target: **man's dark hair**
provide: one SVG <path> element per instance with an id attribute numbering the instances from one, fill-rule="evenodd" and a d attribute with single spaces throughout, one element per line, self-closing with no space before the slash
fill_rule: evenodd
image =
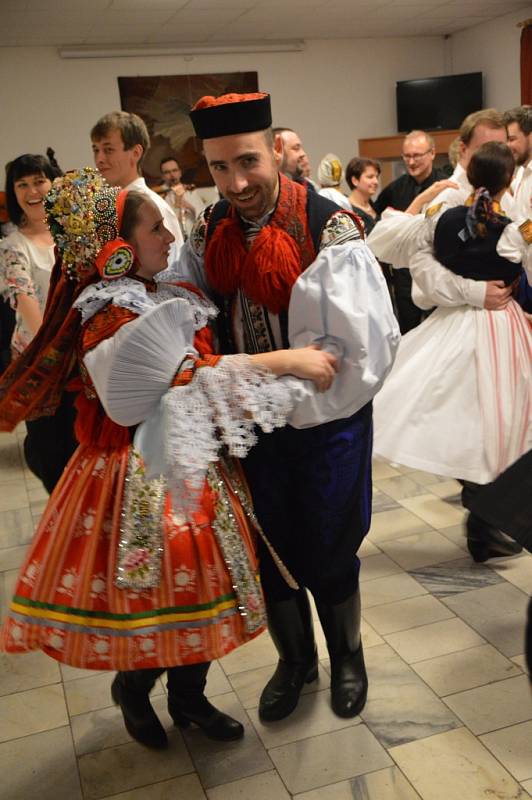
<path id="1" fill-rule="evenodd" d="M 63 174 L 54 158 L 54 163 L 47 157 L 43 155 L 25 154 L 18 157 L 6 165 L 6 180 L 5 184 L 6 204 L 10 220 L 16 225 L 19 226 L 23 216 L 23 211 L 16 198 L 14 186 L 15 182 L 27 176 L 39 175 L 43 174 L 51 181 Z"/>
<path id="2" fill-rule="evenodd" d="M 160 160 L 159 168 L 161 171 L 163 164 L 164 164 L 170 161 L 175 161 L 175 162 L 180 169 L 179 160 L 173 155 L 169 155 Z"/>
<path id="3" fill-rule="evenodd" d="M 139 143 L 142 147 L 143 151 L 137 165 L 138 174 L 141 174 L 141 165 L 143 160 L 150 145 L 150 140 L 147 128 L 143 120 L 137 114 L 121 111 L 116 112 L 111 112 L 105 115 L 95 124 L 90 133 L 91 140 L 98 141 L 104 138 L 114 130 L 120 131 L 125 150 L 129 150 Z"/>
<path id="4" fill-rule="evenodd" d="M 467 177 L 472 186 L 476 189 L 485 187 L 492 196 L 509 186 L 511 182 L 515 166 L 514 157 L 509 147 L 501 142 L 486 142 L 472 156 L 467 169 Z"/>
<path id="5" fill-rule="evenodd" d="M 503 116 L 506 126 L 512 123 L 517 123 L 523 134 L 527 136 L 532 132 L 532 105 L 522 105 L 506 111 Z"/>

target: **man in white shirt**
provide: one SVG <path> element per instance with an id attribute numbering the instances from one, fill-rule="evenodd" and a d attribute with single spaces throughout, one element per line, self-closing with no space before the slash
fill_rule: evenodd
<path id="1" fill-rule="evenodd" d="M 137 114 L 119 111 L 106 114 L 95 124 L 90 133 L 95 166 L 110 185 L 140 192 L 147 195 L 159 209 L 163 217 L 165 226 L 173 235 L 175 240 L 171 246 L 168 261 L 169 266 L 176 261 L 183 242 L 183 237 L 176 215 L 166 201 L 149 188 L 141 172 L 142 161 L 150 145 L 149 133 L 144 122 Z"/>
<path id="2" fill-rule="evenodd" d="M 519 224 L 532 217 L 532 105 L 523 105 L 507 111 L 504 115 L 508 136 L 508 145 L 512 151 L 516 164 L 516 172 L 512 186 L 514 195 L 514 201 L 513 220 Z"/>
<path id="3" fill-rule="evenodd" d="M 191 189 L 186 185 L 182 183 L 182 169 L 174 156 L 168 156 L 160 161 L 160 169 L 163 182 L 164 199 L 173 209 L 178 219 L 185 240 L 188 238 L 195 220 L 204 208 L 206 204 L 202 201 L 196 189 Z"/>

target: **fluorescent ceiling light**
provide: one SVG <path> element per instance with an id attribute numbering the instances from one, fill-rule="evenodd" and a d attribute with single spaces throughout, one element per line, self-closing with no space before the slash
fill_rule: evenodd
<path id="1" fill-rule="evenodd" d="M 154 56 L 176 56 L 199 55 L 243 53 L 276 52 L 298 52 L 304 49 L 306 43 L 302 40 L 288 40 L 286 41 L 265 41 L 216 44 L 198 44 L 155 45 L 123 46 L 119 45 L 107 47 L 86 45 L 74 46 L 65 46 L 58 48 L 59 56 L 64 59 L 75 58 L 108 58 Z"/>

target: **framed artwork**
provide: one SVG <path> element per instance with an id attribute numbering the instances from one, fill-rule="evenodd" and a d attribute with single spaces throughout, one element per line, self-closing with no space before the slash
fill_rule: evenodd
<path id="1" fill-rule="evenodd" d="M 118 77 L 122 110 L 137 114 L 145 121 L 150 135 L 151 145 L 143 163 L 143 174 L 150 185 L 161 183 L 159 167 L 160 161 L 168 155 L 176 156 L 182 170 L 182 183 L 200 186 L 212 186 L 213 182 L 202 154 L 199 141 L 195 136 L 188 114 L 195 102 L 204 95 L 218 95 L 231 92 L 246 93 L 258 91 L 258 72 L 236 72 L 193 75 L 123 77 Z"/>

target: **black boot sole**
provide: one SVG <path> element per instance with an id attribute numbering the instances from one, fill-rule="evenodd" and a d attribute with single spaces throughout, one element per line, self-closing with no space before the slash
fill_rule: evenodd
<path id="1" fill-rule="evenodd" d="M 489 545 L 482 541 L 478 541 L 467 539 L 467 547 L 469 552 L 475 563 L 483 563 L 490 559 L 497 558 L 507 558 L 515 556 L 522 552 L 522 547 L 516 544 L 514 549 L 509 542 L 508 550 L 504 551 L 496 547 L 492 548 Z"/>
<path id="2" fill-rule="evenodd" d="M 260 721 L 267 722 L 272 722 L 279 721 L 289 716 L 297 707 L 303 685 L 297 690 L 293 690 L 283 696 L 275 705 L 265 709 L 261 708 L 260 703 L 258 713 Z M 303 680 L 303 684 L 308 684 L 314 682 L 318 677 L 318 665 L 316 662 L 307 672 Z"/>
<path id="3" fill-rule="evenodd" d="M 222 724 L 218 724 L 220 720 L 210 724 L 200 718 L 193 715 L 188 715 L 181 711 L 168 709 L 175 726 L 181 729 L 188 729 L 192 723 L 200 728 L 207 737 L 216 741 L 235 741 L 243 738 L 244 734 L 244 729 L 243 725 L 227 727 Z"/>
<path id="4" fill-rule="evenodd" d="M 135 741 L 148 748 L 156 750 L 168 749 L 168 741 L 165 730 L 157 719 L 158 726 L 154 723 L 151 728 L 149 724 L 143 727 L 136 726 L 127 718 L 120 693 L 120 688 L 113 682 L 111 689 L 111 694 L 113 701 L 121 710 L 126 730 Z"/>

